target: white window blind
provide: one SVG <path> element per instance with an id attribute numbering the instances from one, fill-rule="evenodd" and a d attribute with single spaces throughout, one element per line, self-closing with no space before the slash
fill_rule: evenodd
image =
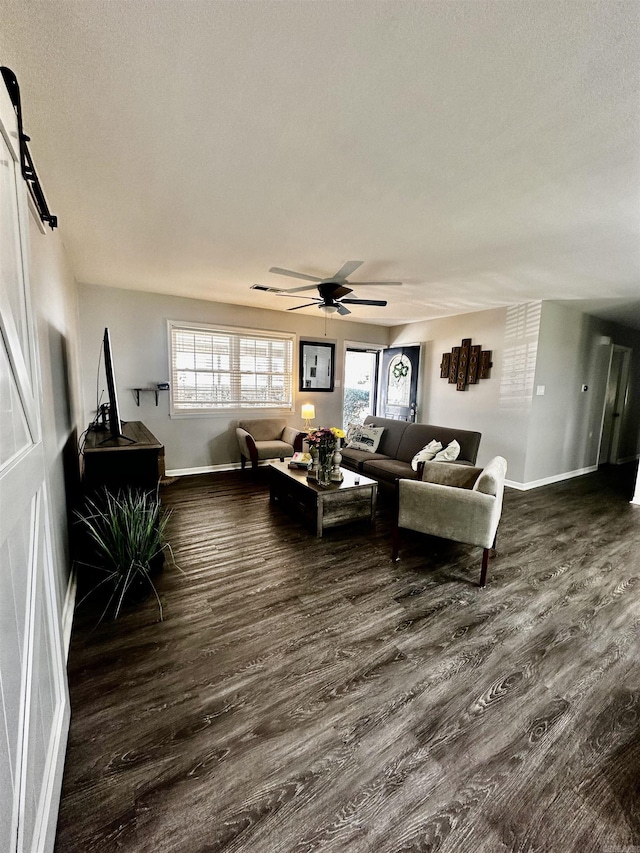
<path id="1" fill-rule="evenodd" d="M 172 413 L 204 412 L 214 410 L 292 408 L 293 336 L 242 330 L 232 330 L 175 323 L 170 324 L 170 354 L 172 378 Z"/>

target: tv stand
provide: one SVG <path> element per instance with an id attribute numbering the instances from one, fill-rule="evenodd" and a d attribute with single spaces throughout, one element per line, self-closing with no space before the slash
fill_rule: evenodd
<path id="1" fill-rule="evenodd" d="M 135 439 L 127 436 L 121 431 L 117 436 L 110 435 L 98 443 L 102 447 L 109 447 L 116 448 L 137 443 Z M 124 422 L 121 422 L 121 430 L 124 426 Z"/>
<path id="2" fill-rule="evenodd" d="M 84 460 L 83 483 L 85 492 L 92 492 L 106 488 L 113 492 L 128 488 L 134 488 L 146 491 L 155 491 L 161 478 L 164 474 L 164 445 L 139 421 L 122 422 L 122 437 L 104 437 L 104 432 L 91 430 L 87 434 L 83 454 Z"/>

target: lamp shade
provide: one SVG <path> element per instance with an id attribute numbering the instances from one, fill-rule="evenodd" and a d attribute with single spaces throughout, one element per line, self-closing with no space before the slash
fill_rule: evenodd
<path id="1" fill-rule="evenodd" d="M 306 420 L 310 420 L 315 419 L 315 408 L 313 404 L 304 404 L 301 409 L 301 414 L 302 418 Z"/>

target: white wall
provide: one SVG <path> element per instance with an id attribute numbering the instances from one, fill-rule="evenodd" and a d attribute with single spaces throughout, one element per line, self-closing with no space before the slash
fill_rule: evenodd
<path id="1" fill-rule="evenodd" d="M 287 418 L 290 425 L 302 428 L 301 405 L 307 402 L 315 404 L 316 414 L 314 425 L 342 425 L 342 384 L 345 340 L 387 345 L 388 328 L 329 318 L 325 324 L 324 318 L 290 313 L 83 284 L 80 288 L 80 307 L 84 416 L 85 426 L 94 418 L 96 406 L 96 372 L 104 328 L 110 327 L 121 419 L 142 421 L 165 446 L 167 471 L 229 465 L 240 460 L 234 429 L 238 416 L 221 415 L 169 418 L 168 392 L 161 393 L 158 408 L 152 394 L 141 395 L 141 405 L 137 408 L 131 389 L 169 380 L 168 363 L 167 319 L 191 321 L 265 330 L 290 331 L 305 339 L 336 342 L 336 388 L 334 392 L 298 392 L 297 373 L 298 352 L 295 348 L 294 410 Z M 247 412 L 245 417 L 266 416 L 265 412 Z"/>
<path id="2" fill-rule="evenodd" d="M 535 384 L 545 386 L 545 396 L 534 395 L 528 438 L 526 476 L 527 483 L 545 478 L 597 467 L 611 349 L 615 343 L 633 349 L 629 386 L 629 402 L 621 428 L 619 451 L 621 460 L 637 459 L 640 449 L 640 332 L 590 316 L 570 307 L 547 301 L 543 305 Z M 602 337 L 611 338 L 611 344 L 602 345 Z M 583 384 L 589 387 L 584 393 L 581 389 Z"/>
<path id="3" fill-rule="evenodd" d="M 504 455 L 508 462 L 508 478 L 521 482 L 524 476 L 527 435 L 539 329 L 540 303 L 530 303 L 417 323 L 391 329 L 390 346 L 422 342 L 422 391 L 417 420 L 421 422 L 480 431 L 482 435 L 477 463 L 482 465 L 495 455 Z M 493 366 L 489 377 L 461 391 L 440 376 L 442 355 L 461 343 L 461 338 L 472 338 L 472 345 L 480 344 L 484 350 L 491 350 Z"/>
<path id="4" fill-rule="evenodd" d="M 557 479 L 597 466 L 610 348 L 599 343 L 602 336 L 610 336 L 612 343 L 632 348 L 628 409 L 621 428 L 620 458 L 635 459 L 640 452 L 640 332 L 586 315 L 580 311 L 552 302 L 537 302 L 395 327 L 390 330 L 390 346 L 423 342 L 422 392 L 417 419 L 422 422 L 477 430 L 483 433 L 477 463 L 483 464 L 496 453 L 507 457 L 509 481 L 530 486 L 540 481 Z M 441 356 L 468 337 L 492 352 L 493 367 L 490 378 L 459 392 L 440 376 Z M 536 393 L 537 386 L 544 386 L 544 396 Z M 588 386 L 588 392 L 580 391 L 583 384 Z"/>
<path id="5" fill-rule="evenodd" d="M 30 215 L 30 273 L 32 301 L 37 334 L 42 390 L 42 424 L 48 486 L 53 522 L 53 544 L 58 599 L 62 610 L 71 571 L 71 560 L 68 538 L 68 496 L 71 502 L 75 499 L 78 482 L 78 456 L 77 447 L 78 427 L 82 420 L 80 401 L 80 386 L 78 352 L 78 312 L 77 287 L 66 260 L 60 232 L 42 228 Z"/>
<path id="6" fill-rule="evenodd" d="M 600 344 L 603 323 L 577 310 L 550 302 L 542 304 L 542 314 L 535 380 L 535 387 L 544 386 L 544 395 L 534 394 L 528 438 L 525 480 L 530 483 L 560 474 L 583 471 L 597 466 L 600 433 L 606 388 L 609 359 L 609 348 Z M 583 385 L 587 385 L 587 391 L 581 391 Z"/>

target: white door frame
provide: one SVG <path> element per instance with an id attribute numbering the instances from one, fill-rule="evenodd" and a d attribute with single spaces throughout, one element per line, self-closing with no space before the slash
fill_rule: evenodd
<path id="1" fill-rule="evenodd" d="M 614 352 L 622 353 L 622 359 L 614 408 L 615 412 L 612 424 L 612 431 L 610 435 L 609 447 L 606 459 L 601 459 L 603 449 L 602 444 L 604 436 L 605 422 L 607 411 L 607 394 L 604 400 L 598 452 L 598 464 L 623 464 L 619 457 L 619 445 L 622 426 L 625 420 L 628 404 L 630 370 L 632 349 L 628 347 L 616 344 L 611 344 L 607 374 L 606 389 L 608 390 L 613 368 Z"/>

